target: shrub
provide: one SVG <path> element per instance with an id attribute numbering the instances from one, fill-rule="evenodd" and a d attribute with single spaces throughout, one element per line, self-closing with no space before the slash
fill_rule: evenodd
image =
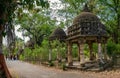
<path id="1" fill-rule="evenodd" d="M 54 66 L 54 63 L 51 61 L 49 61 L 49 66 Z"/>
<path id="2" fill-rule="evenodd" d="M 111 57 L 115 54 L 116 46 L 116 44 L 109 40 L 107 44 L 107 54 Z"/>
<path id="3" fill-rule="evenodd" d="M 66 70 L 66 64 L 64 62 L 62 65 L 62 69 L 65 70 Z"/>
<path id="4" fill-rule="evenodd" d="M 116 50 L 115 51 L 117 55 L 120 55 L 120 44 L 117 44 L 116 46 Z"/>
<path id="5" fill-rule="evenodd" d="M 109 40 L 107 44 L 107 53 L 111 59 L 112 61 L 112 65 L 116 64 L 117 60 L 117 56 L 120 56 L 120 44 L 116 44 L 110 40 Z"/>
<path id="6" fill-rule="evenodd" d="M 52 51 L 52 60 L 56 60 L 57 58 L 57 54 L 58 52 L 61 58 L 65 58 L 66 50 L 65 45 L 66 47 L 65 43 L 61 42 L 63 43 L 59 42 L 61 41 L 55 40 L 51 43 Z"/>
<path id="7" fill-rule="evenodd" d="M 48 49 L 49 51 L 48 46 L 48 41 L 43 41 L 42 46 L 35 45 L 34 48 L 35 49 L 26 48 L 25 47 L 24 52 L 20 57 L 21 60 L 32 61 L 41 61 L 39 60 L 43 61 L 47 61 L 48 59 Z"/>

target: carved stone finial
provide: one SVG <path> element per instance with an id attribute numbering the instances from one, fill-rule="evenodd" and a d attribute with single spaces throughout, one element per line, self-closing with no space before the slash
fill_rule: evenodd
<path id="1" fill-rule="evenodd" d="M 83 9 L 83 12 L 90 12 L 90 9 L 89 9 L 87 4 L 86 3 Z"/>

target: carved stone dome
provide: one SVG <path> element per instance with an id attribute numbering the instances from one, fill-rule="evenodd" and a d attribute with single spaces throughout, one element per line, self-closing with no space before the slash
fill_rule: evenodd
<path id="1" fill-rule="evenodd" d="M 63 29 L 62 29 L 59 27 L 55 29 L 52 33 L 49 38 L 50 41 L 55 40 L 65 41 L 66 37 L 67 38 L 66 34 Z"/>
<path id="2" fill-rule="evenodd" d="M 67 40 L 72 39 L 78 38 L 81 37 L 91 37 L 89 36 L 93 37 L 97 37 L 100 36 L 104 37 L 107 36 L 106 27 L 105 28 L 104 24 L 101 23 L 99 18 L 91 12 L 90 11 L 87 6 L 87 4 L 86 4 L 83 10 L 80 14 L 81 15 L 79 15 L 76 17 L 75 18 L 73 21 L 73 25 L 69 27 L 68 28 L 68 36 Z"/>
<path id="3" fill-rule="evenodd" d="M 85 22 L 97 21 L 97 22 L 101 21 L 99 19 L 95 14 L 91 13 L 87 6 L 86 4 L 82 12 L 76 17 L 75 18 L 73 21 L 73 25 L 78 23 Z"/>
<path id="4" fill-rule="evenodd" d="M 100 21 L 98 17 L 92 13 L 90 12 L 81 12 L 83 13 L 79 13 L 81 14 L 76 17 L 75 18 L 73 21 L 73 25 L 78 23 L 85 22 L 98 21 L 99 22 Z"/>

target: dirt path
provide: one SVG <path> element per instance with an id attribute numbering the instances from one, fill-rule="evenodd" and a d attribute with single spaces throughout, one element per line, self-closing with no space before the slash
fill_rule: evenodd
<path id="1" fill-rule="evenodd" d="M 96 72 L 98 73 L 94 72 L 76 71 L 64 71 L 56 69 L 46 67 L 42 66 L 35 65 L 24 62 L 18 61 L 6 61 L 7 63 L 8 68 L 13 77 L 14 78 L 120 78 L 120 70 L 107 71 L 101 72 Z"/>
<path id="2" fill-rule="evenodd" d="M 91 76 L 87 76 L 85 75 L 80 73 L 70 72 L 66 71 L 58 70 L 53 69 L 42 66 L 39 66 L 31 64 L 25 62 L 17 61 L 7 61 L 8 68 L 10 71 L 10 72 L 14 77 L 15 78 L 94 78 L 92 76 L 90 77 Z"/>

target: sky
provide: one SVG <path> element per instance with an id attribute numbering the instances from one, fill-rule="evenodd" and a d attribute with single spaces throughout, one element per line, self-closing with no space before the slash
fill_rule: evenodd
<path id="1" fill-rule="evenodd" d="M 16 36 L 17 36 L 22 39 L 23 39 L 22 32 L 20 32 L 16 31 L 20 28 L 19 24 L 18 26 L 15 26 L 15 32 Z M 7 45 L 6 41 L 7 41 L 6 37 L 3 37 L 3 45 Z M 26 42 L 30 39 L 27 37 L 26 37 L 25 38 L 24 42 Z"/>
<path id="2" fill-rule="evenodd" d="M 15 26 L 15 32 L 16 36 L 17 36 L 22 39 L 25 41 L 23 42 L 27 42 L 29 39 L 29 37 L 25 37 L 25 40 L 23 39 L 22 32 L 20 32 L 16 31 L 20 28 L 20 25 L 16 25 L 18 26 Z"/>

